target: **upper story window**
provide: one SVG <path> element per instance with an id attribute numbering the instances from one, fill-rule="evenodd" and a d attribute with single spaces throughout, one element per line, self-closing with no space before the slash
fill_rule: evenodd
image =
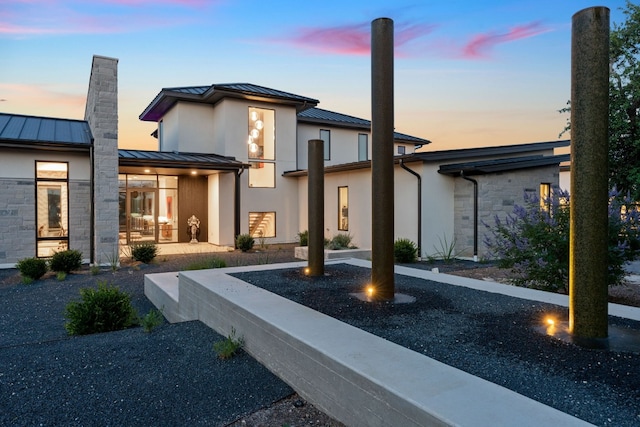
<path id="1" fill-rule="evenodd" d="M 320 139 L 324 141 L 323 148 L 324 146 L 324 160 L 330 160 L 331 146 L 331 135 L 330 130 L 326 130 L 322 129 L 320 131 Z"/>
<path id="2" fill-rule="evenodd" d="M 249 160 L 275 160 L 275 111 L 273 110 L 251 107 L 249 107 L 248 116 L 248 156 Z"/>
<path id="3" fill-rule="evenodd" d="M 400 155 L 404 155 L 406 152 L 406 147 L 404 146 L 398 146 L 397 149 L 397 153 Z"/>
<path id="4" fill-rule="evenodd" d="M 366 134 L 358 134 L 358 161 L 363 161 L 368 160 L 368 135 Z"/>

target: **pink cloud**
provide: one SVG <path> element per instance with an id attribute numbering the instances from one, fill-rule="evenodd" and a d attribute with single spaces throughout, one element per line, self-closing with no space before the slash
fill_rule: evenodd
<path id="1" fill-rule="evenodd" d="M 291 38 L 281 39 L 277 41 L 288 43 L 300 48 L 327 53 L 359 55 L 369 55 L 371 38 L 370 29 L 370 22 L 332 27 L 316 27 L 299 29 Z M 433 30 L 433 26 L 422 24 L 409 25 L 403 24 L 395 26 L 394 43 L 396 48 L 401 47 L 416 39 L 428 34 Z"/>
<path id="2" fill-rule="evenodd" d="M 467 59 L 473 59 L 486 58 L 489 52 L 495 45 L 525 38 L 529 38 L 548 31 L 550 31 L 538 22 L 534 22 L 527 24 L 510 28 L 507 32 L 503 33 L 493 32 L 475 35 L 469 41 L 462 49 L 461 56 Z"/>

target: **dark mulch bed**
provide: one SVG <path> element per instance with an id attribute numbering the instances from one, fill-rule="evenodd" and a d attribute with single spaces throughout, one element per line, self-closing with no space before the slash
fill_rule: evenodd
<path id="1" fill-rule="evenodd" d="M 370 278 L 370 270 L 344 265 L 326 266 L 326 277 L 308 278 L 298 270 L 290 270 L 234 274 L 239 278 L 443 362 L 510 389 L 597 425 L 640 426 L 640 354 L 587 349 L 536 332 L 545 315 L 550 314 L 566 319 L 568 315 L 565 308 L 398 275 L 395 276 L 396 291 L 416 297 L 417 301 L 411 304 L 367 303 L 351 297 L 350 293 L 361 292 Z M 620 327 L 640 330 L 640 323 L 611 317 L 610 322 Z"/>

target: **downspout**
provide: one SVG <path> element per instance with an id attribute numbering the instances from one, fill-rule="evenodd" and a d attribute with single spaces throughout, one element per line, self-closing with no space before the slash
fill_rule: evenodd
<path id="1" fill-rule="evenodd" d="M 466 176 L 462 170 L 459 175 L 464 179 L 473 183 L 474 187 L 474 220 L 473 218 L 474 224 L 474 238 L 473 236 L 474 244 L 473 254 L 474 256 L 474 261 L 477 262 L 478 260 L 478 182 L 474 179 Z"/>
<path id="2" fill-rule="evenodd" d="M 417 237 L 418 255 L 420 260 L 422 256 L 422 204 L 421 177 L 418 173 L 407 167 L 404 163 L 402 157 L 399 161 L 400 167 L 415 176 L 417 180 L 417 205 L 418 203 L 417 214 L 418 218 L 417 223 L 417 227 L 418 239 Z"/>
<path id="3" fill-rule="evenodd" d="M 244 166 L 236 172 L 235 177 L 235 189 L 234 212 L 234 248 L 238 249 L 237 248 L 236 238 L 240 233 L 240 218 L 241 196 L 240 192 L 241 190 L 241 186 L 240 177 L 244 171 Z"/>
<path id="4" fill-rule="evenodd" d="M 94 157 L 94 140 L 92 139 L 89 152 L 90 156 L 90 164 L 91 168 L 90 179 L 90 227 L 89 231 L 90 233 L 90 258 L 89 262 L 93 266 L 96 260 L 95 253 L 95 185 L 95 181 L 94 174 L 95 176 Z"/>

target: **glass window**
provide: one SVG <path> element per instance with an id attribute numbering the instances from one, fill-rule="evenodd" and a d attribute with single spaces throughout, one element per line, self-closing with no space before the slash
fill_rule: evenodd
<path id="1" fill-rule="evenodd" d="M 348 187 L 338 187 L 338 230 L 343 231 L 348 231 L 348 212 L 349 208 L 348 199 Z"/>
<path id="2" fill-rule="evenodd" d="M 261 162 L 249 162 L 250 166 L 249 171 L 249 187 L 256 188 L 275 188 L 275 163 Z"/>
<path id="3" fill-rule="evenodd" d="M 54 252 L 68 249 L 68 226 L 69 222 L 68 195 L 68 163 L 48 162 L 42 162 L 36 161 L 36 181 L 37 185 L 36 194 L 36 207 L 37 235 L 36 240 L 38 257 L 47 257 L 52 256 Z"/>
<path id="4" fill-rule="evenodd" d="M 551 203 L 551 183 L 541 183 L 539 191 L 540 207 L 543 210 L 549 210 Z"/>
<path id="5" fill-rule="evenodd" d="M 276 237 L 276 212 L 249 212 L 249 234 L 254 238 L 263 238 Z"/>
<path id="6" fill-rule="evenodd" d="M 358 134 L 358 161 L 364 161 L 368 160 L 368 135 L 366 134 Z"/>
<path id="7" fill-rule="evenodd" d="M 158 122 L 158 141 L 159 151 L 163 151 L 164 144 L 164 138 L 163 133 L 164 135 L 163 126 L 163 122 L 162 120 Z"/>
<path id="8" fill-rule="evenodd" d="M 275 111 L 266 109 L 249 107 L 248 128 L 248 155 L 249 159 L 256 159 L 275 160 Z"/>
<path id="9" fill-rule="evenodd" d="M 331 143 L 331 139 L 330 130 L 325 130 L 321 129 L 320 132 L 320 139 L 324 141 L 323 148 L 324 146 L 324 160 L 330 160 L 331 146 L 330 148 Z"/>
<path id="10" fill-rule="evenodd" d="M 397 149 L 398 154 L 400 155 L 404 155 L 406 152 L 406 147 L 404 146 L 398 146 Z"/>

